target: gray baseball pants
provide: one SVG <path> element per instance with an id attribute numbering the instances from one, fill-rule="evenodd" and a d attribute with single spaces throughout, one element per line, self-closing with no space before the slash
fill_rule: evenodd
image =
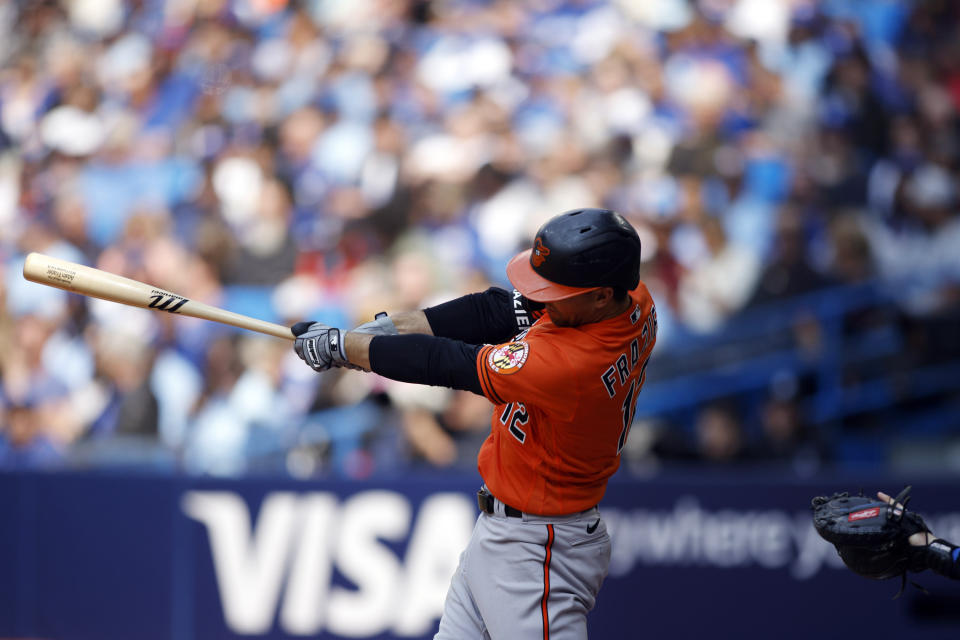
<path id="1" fill-rule="evenodd" d="M 494 514 L 481 513 L 452 580 L 435 640 L 583 640 L 587 638 L 586 614 L 593 608 L 597 594 L 608 570 L 610 558 L 610 539 L 597 508 L 568 516 L 550 517 L 525 514 L 521 517 L 506 517 L 501 501 L 496 500 Z"/>

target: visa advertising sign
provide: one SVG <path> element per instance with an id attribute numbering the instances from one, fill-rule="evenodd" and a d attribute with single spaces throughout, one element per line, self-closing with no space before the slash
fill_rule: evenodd
<path id="1" fill-rule="evenodd" d="M 476 520 L 475 478 L 450 476 L 357 484 L 248 479 L 234 481 L 109 474 L 0 475 L 0 509 L 9 517 L 0 527 L 0 637 L 204 640 L 222 638 L 433 638 L 442 612 L 447 587 Z M 808 505 L 812 496 L 852 487 L 843 479 L 802 483 L 725 477 L 722 483 L 696 479 L 616 480 L 600 508 L 613 542 L 610 572 L 588 622 L 591 638 L 634 638 L 640 635 L 654 637 L 755 637 L 754 630 L 779 625 L 778 638 L 805 638 L 826 620 L 841 633 L 848 626 L 872 625 L 882 635 L 896 631 L 912 638 L 956 638 L 960 627 L 960 594 L 955 583 L 928 572 L 913 576 L 930 594 L 912 588 L 892 602 L 900 581 L 871 581 L 852 574 L 813 529 Z M 960 541 L 960 493 L 952 483 L 914 484 L 914 501 L 938 536 Z M 858 605 L 876 613 L 868 620 L 851 621 L 845 613 Z M 876 486 L 896 491 L 899 482 L 888 479 Z M 693 602 L 698 615 L 688 615 Z"/>

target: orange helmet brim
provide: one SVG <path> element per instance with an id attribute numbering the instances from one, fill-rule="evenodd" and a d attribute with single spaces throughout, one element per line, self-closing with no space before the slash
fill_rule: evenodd
<path id="1" fill-rule="evenodd" d="M 599 287 L 576 287 L 559 284 L 546 279 L 537 273 L 531 265 L 530 260 L 532 249 L 527 249 L 514 256 L 509 262 L 506 268 L 507 277 L 516 289 L 525 297 L 536 302 L 551 302 L 569 298 L 601 288 Z"/>

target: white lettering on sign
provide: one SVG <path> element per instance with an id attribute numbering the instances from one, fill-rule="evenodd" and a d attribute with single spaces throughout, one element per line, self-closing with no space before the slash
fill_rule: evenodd
<path id="1" fill-rule="evenodd" d="M 276 492 L 265 497 L 254 527 L 247 505 L 239 495 L 229 492 L 190 491 L 182 497 L 183 512 L 206 527 L 227 628 L 239 634 L 254 635 L 270 632 L 275 618 L 286 633 L 299 636 L 316 635 L 324 629 L 344 637 L 366 637 L 391 631 L 401 637 L 422 636 L 433 628 L 441 615 L 446 592 L 461 552 L 467 545 L 476 516 L 474 503 L 462 493 L 437 493 L 424 500 L 414 522 L 408 498 L 391 491 L 363 491 L 340 503 L 334 494 Z M 353 584 L 354 589 L 330 584 L 334 568 Z M 399 546 L 407 539 L 407 549 L 402 562 L 386 543 Z"/>
<path id="2" fill-rule="evenodd" d="M 438 618 L 461 553 L 467 545 L 476 517 L 475 500 L 465 501 L 462 494 L 442 493 L 431 495 L 421 506 L 405 559 L 406 571 L 399 591 L 403 596 L 394 621 L 393 631 L 396 636 L 425 636 L 434 626 L 434 620 Z"/>
<path id="3" fill-rule="evenodd" d="M 189 492 L 183 498 L 182 507 L 185 513 L 207 527 L 213 558 L 214 568 L 227 622 L 231 629 L 242 634 L 262 634 L 270 629 L 283 580 L 297 517 L 298 497 L 291 493 L 275 493 L 265 497 L 256 528 L 252 531 L 247 506 L 240 496 L 229 492 Z"/>
<path id="4" fill-rule="evenodd" d="M 798 579 L 810 578 L 824 563 L 839 566 L 841 562 L 833 547 L 818 536 L 807 513 L 793 516 L 786 512 L 775 510 L 759 511 L 705 510 L 694 497 L 681 497 L 671 511 L 603 509 L 603 515 L 608 525 L 612 542 L 611 576 L 623 575 L 632 571 L 635 565 L 713 566 L 719 568 L 730 568 L 754 565 L 771 569 L 789 567 L 792 575 Z"/>
<path id="5" fill-rule="evenodd" d="M 336 634 L 351 637 L 370 636 L 388 628 L 397 610 L 393 597 L 398 591 L 401 568 L 398 558 L 378 540 L 400 541 L 409 531 L 411 516 L 409 503 L 402 495 L 384 491 L 374 491 L 359 494 L 346 502 L 340 513 L 342 531 L 349 534 L 339 536 L 336 552 L 338 567 L 345 577 L 358 586 L 355 591 L 336 587 L 329 597 L 329 630 Z"/>
<path id="6" fill-rule="evenodd" d="M 814 577 L 822 568 L 841 569 L 843 564 L 834 547 L 820 537 L 813 526 L 809 511 L 791 512 L 780 510 L 745 511 L 728 509 L 715 511 L 702 508 L 694 496 L 681 496 L 671 510 L 601 508 L 611 536 L 612 550 L 610 577 L 624 576 L 635 570 L 637 566 L 692 566 L 726 568 L 757 566 L 762 568 L 787 570 L 793 579 L 804 580 Z M 947 539 L 960 539 L 960 513 L 945 513 L 924 518 L 933 530 Z"/>
<path id="7" fill-rule="evenodd" d="M 324 620 L 325 608 L 320 604 L 327 600 L 332 572 L 331 554 L 339 529 L 337 497 L 331 494 L 311 493 L 302 497 L 300 503 L 299 541 L 296 562 L 292 563 L 286 593 L 280 615 L 280 625 L 293 635 L 315 635 L 321 631 Z"/>

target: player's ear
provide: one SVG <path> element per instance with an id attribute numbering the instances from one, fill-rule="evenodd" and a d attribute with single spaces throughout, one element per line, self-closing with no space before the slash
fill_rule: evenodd
<path id="1" fill-rule="evenodd" d="M 598 306 L 604 306 L 608 304 L 613 300 L 614 292 L 612 287 L 601 287 L 593 292 L 595 301 Z"/>

